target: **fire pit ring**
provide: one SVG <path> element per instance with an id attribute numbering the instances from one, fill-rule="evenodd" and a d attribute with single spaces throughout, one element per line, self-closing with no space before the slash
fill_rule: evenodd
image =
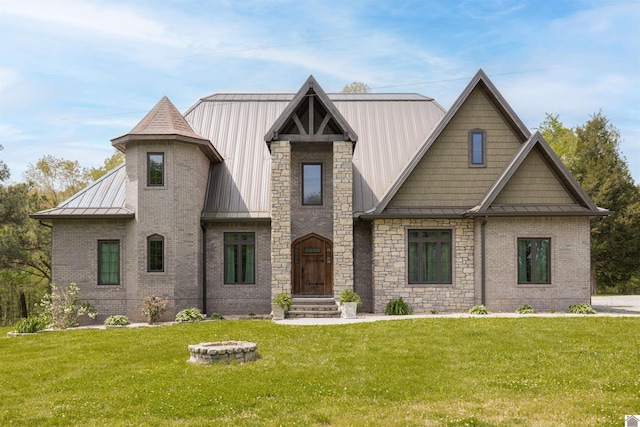
<path id="1" fill-rule="evenodd" d="M 191 355 L 189 362 L 197 364 L 230 363 L 233 361 L 240 363 L 248 362 L 256 359 L 257 344 L 243 341 L 226 341 L 222 342 L 209 342 L 192 345 L 187 346 Z"/>

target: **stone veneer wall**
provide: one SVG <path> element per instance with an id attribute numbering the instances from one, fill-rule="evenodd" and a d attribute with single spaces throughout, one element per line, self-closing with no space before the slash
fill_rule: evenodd
<path id="1" fill-rule="evenodd" d="M 373 254 L 374 312 L 383 313 L 387 303 L 394 298 L 401 297 L 414 308 L 414 313 L 449 312 L 468 311 L 474 304 L 474 221 L 470 219 L 375 219 L 373 223 Z M 407 242 L 409 229 L 451 229 L 453 233 L 452 284 L 438 285 L 408 285 L 408 271 Z"/>
<path id="2" fill-rule="evenodd" d="M 334 295 L 338 296 L 344 289 L 353 289 L 354 283 L 353 274 L 354 270 L 353 255 L 353 167 L 352 163 L 353 143 L 349 141 L 334 141 L 333 146 L 333 224 L 334 286 Z"/>
<path id="3" fill-rule="evenodd" d="M 291 282 L 291 162 L 291 147 L 289 141 L 272 141 L 271 146 L 271 294 L 272 298 L 281 293 L 291 293 L 292 289 Z"/>

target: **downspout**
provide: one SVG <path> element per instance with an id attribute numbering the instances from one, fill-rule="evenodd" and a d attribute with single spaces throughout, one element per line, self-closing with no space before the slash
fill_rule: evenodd
<path id="1" fill-rule="evenodd" d="M 202 314 L 206 316 L 207 310 L 207 267 L 206 263 L 207 259 L 206 243 L 206 229 L 205 225 L 203 221 L 201 221 L 202 237 L 202 287 L 203 291 L 202 296 Z"/>
<path id="2" fill-rule="evenodd" d="M 485 242 L 486 238 L 485 226 L 488 221 L 488 216 L 485 216 L 481 224 L 481 304 L 486 306 L 486 295 L 485 297 L 486 289 L 486 262 L 485 258 L 486 252 L 486 246 Z"/>

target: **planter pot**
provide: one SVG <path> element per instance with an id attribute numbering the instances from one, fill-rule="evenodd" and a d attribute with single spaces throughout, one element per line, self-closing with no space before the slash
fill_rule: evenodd
<path id="1" fill-rule="evenodd" d="M 272 320 L 283 320 L 285 317 L 285 309 L 278 304 L 271 304 L 272 310 Z"/>
<path id="2" fill-rule="evenodd" d="M 342 304 L 342 317 L 344 318 L 351 319 L 355 319 L 357 316 L 357 303 L 355 302 L 345 302 L 343 303 Z"/>

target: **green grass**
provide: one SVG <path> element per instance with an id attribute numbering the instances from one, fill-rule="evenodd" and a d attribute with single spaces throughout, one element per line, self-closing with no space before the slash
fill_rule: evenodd
<path id="1" fill-rule="evenodd" d="M 539 318 L 497 319 L 493 318 L 423 319 L 312 327 L 278 325 L 268 321 L 236 321 L 206 322 L 151 328 L 95 330 L 76 330 L 0 339 L 0 425 L 27 425 L 140 426 L 148 425 L 321 426 L 545 426 L 552 425 L 621 426 L 625 415 L 640 411 L 640 318 L 596 318 Z M 244 340 L 258 343 L 259 360 L 248 364 L 200 366 L 189 364 L 187 344 L 220 340 Z M 1 328 L 4 337 L 11 328 Z"/>

